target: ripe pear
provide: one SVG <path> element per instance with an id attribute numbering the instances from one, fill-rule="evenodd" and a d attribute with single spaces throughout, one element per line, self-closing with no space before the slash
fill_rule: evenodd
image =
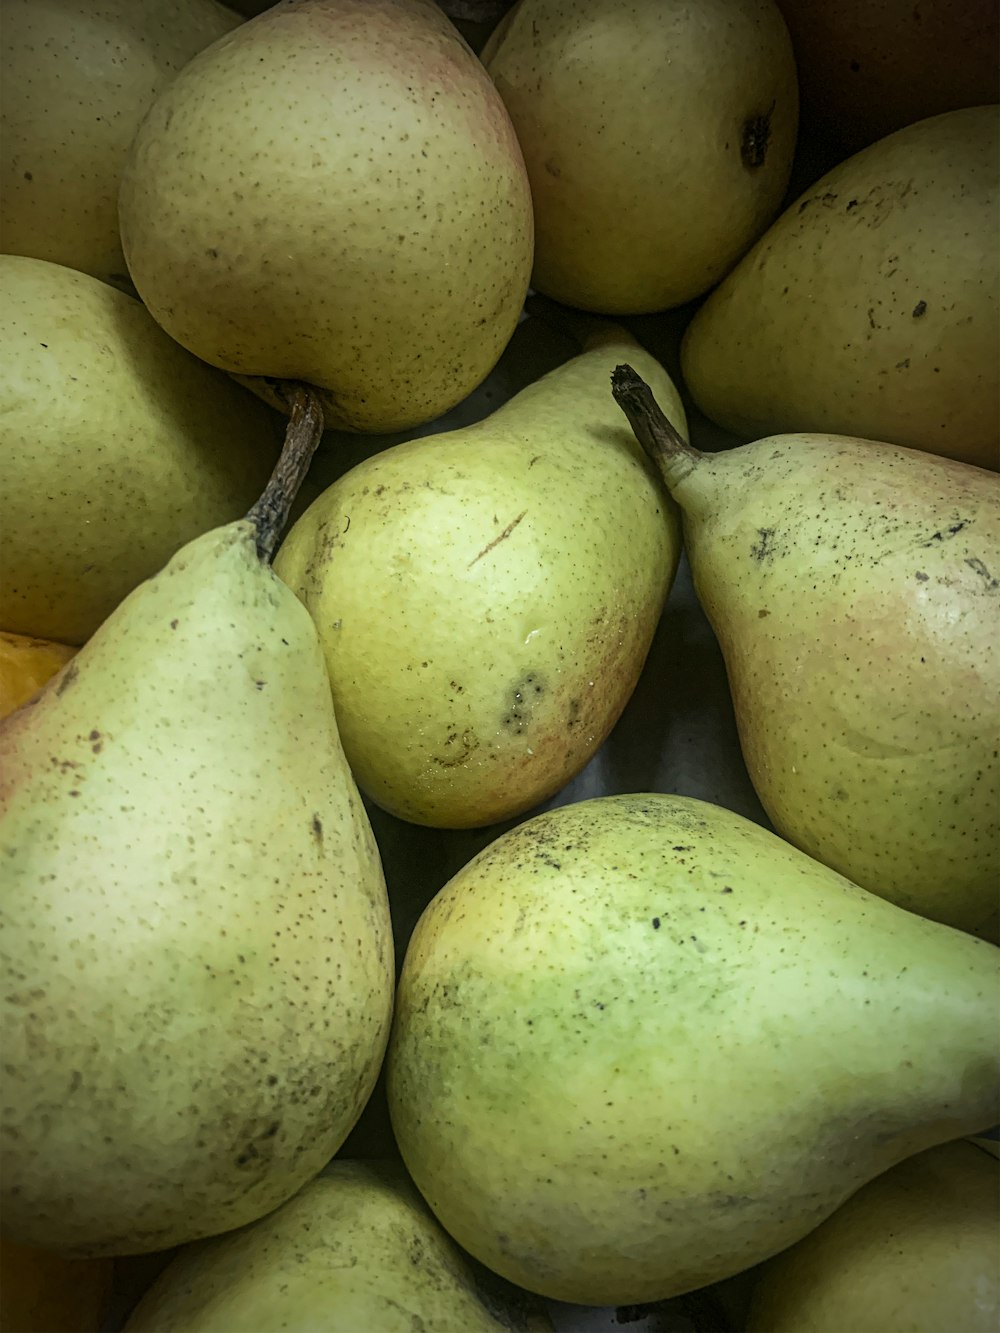
<path id="1" fill-rule="evenodd" d="M 666 371 L 621 329 L 595 331 L 590 348 L 524 389 L 487 418 L 471 426 L 399 444 L 356 465 L 322 494 L 288 532 L 274 568 L 309 608 L 323 643 L 343 745 L 358 783 L 380 806 L 403 819 L 437 827 L 472 828 L 508 818 L 552 795 L 581 770 L 614 725 L 637 682 L 679 560 L 680 522 L 607 392 L 607 376 L 620 356 L 637 357 L 657 383 L 680 430 L 686 429 L 683 405 Z"/>
<path id="2" fill-rule="evenodd" d="M 14 711 L 39 691 L 46 682 L 74 656 L 77 650 L 73 647 L 51 641 L 0 632 L 0 719 Z"/>
<path id="3" fill-rule="evenodd" d="M 773 0 L 701 0 L 696 6 L 679 0 L 520 0 L 494 31 L 480 55 L 508 107 L 523 150 L 534 202 L 536 241 L 533 287 L 557 300 L 592 311 L 620 314 L 659 310 L 687 302 L 718 282 L 779 211 L 789 178 L 797 128 L 798 86 L 788 31 Z"/>
<path id="4" fill-rule="evenodd" d="M 321 1168 L 350 1131 L 375 1083 L 387 1035 L 393 988 L 391 931 L 379 854 L 340 745 L 320 645 L 308 614 L 267 565 L 303 464 L 302 433 L 314 448 L 319 426 L 303 414 L 265 494 L 248 516 L 188 542 L 160 573 L 130 594 L 41 695 L 0 724 L 0 842 L 4 871 L 1 923 L 4 1154 L 0 1201 L 5 1237 L 77 1255 L 123 1254 L 161 1249 L 248 1223 L 279 1205 Z"/>
<path id="5" fill-rule="evenodd" d="M 957 1142 L 939 1146 L 906 1160 L 865 1186 L 814 1232 L 767 1264 L 754 1290 L 746 1333 L 885 1333 L 889 1330 L 925 1333 L 959 1330 L 963 1333 L 994 1333 L 1000 1323 L 1000 1262 L 997 1255 L 1000 1226 L 1000 1165 L 968 1143 Z"/>
<path id="6" fill-rule="evenodd" d="M 2 0 L 0 35 L 0 219 L 4 252 L 55 261 L 127 289 L 129 283 L 119 237 L 117 203 L 120 176 L 132 136 L 155 97 L 196 53 L 239 25 L 241 17 L 215 0 L 172 0 L 168 12 L 158 0 Z"/>
<path id="7" fill-rule="evenodd" d="M 1000 467 L 1000 249 L 998 245 L 998 107 L 984 106 L 954 111 L 905 127 L 836 166 L 793 202 L 694 314 L 680 349 L 683 376 L 697 405 L 714 421 L 745 439 L 787 431 L 831 432 L 918 448 L 984 467 Z"/>
<path id="8" fill-rule="evenodd" d="M 691 797 L 637 794 L 597 798 L 547 811 L 499 837 L 461 870 L 429 904 L 412 934 L 402 970 L 387 1063 L 387 1091 L 394 1132 L 410 1174 L 446 1230 L 475 1257 L 518 1285 L 556 1299 L 598 1305 L 647 1302 L 692 1290 L 751 1266 L 802 1238 L 867 1181 L 912 1153 L 995 1122 L 998 1112 L 1000 951 L 991 944 L 908 913 L 863 891 L 743 817 Z"/>
<path id="9" fill-rule="evenodd" d="M 523 161 L 507 112 L 482 66 L 434 0 L 282 0 L 195 58 L 153 105 L 133 143 L 120 194 L 120 228 L 131 277 L 152 314 L 178 342 L 213 365 L 254 379 L 255 390 L 271 397 L 270 378 L 307 382 L 320 392 L 328 425 L 359 431 L 393 431 L 429 421 L 463 399 L 491 370 L 515 328 L 527 289 L 532 255 L 532 207 Z"/>
<path id="10" fill-rule="evenodd" d="M 333 1161 L 285 1205 L 251 1227 L 183 1249 L 139 1304 L 127 1324 L 127 1333 L 256 1333 L 315 1333 L 409 1333 L 424 1329 L 439 1333 L 543 1333 L 553 1325 L 531 1298 L 472 1266 L 438 1225 L 398 1161 Z"/>
<path id="11" fill-rule="evenodd" d="M 162 331 L 138 301 L 91 277 L 44 260 L 0 255 L 0 332 L 5 348 L 4 374 L 0 380 L 0 525 L 4 546 L 0 584 L 0 625 L 10 632 L 81 644 L 136 585 L 159 570 L 181 545 L 207 529 L 240 517 L 261 491 L 279 450 L 278 417 L 244 389 L 183 350 Z"/>
<path id="12" fill-rule="evenodd" d="M 1000 657 L 995 644 L 1000 603 L 1000 477 L 982 469 L 898 446 L 823 434 L 778 435 L 715 454 L 700 454 L 674 433 L 639 378 L 624 368 L 615 375 L 615 391 L 683 513 L 685 543 L 697 593 L 724 654 L 745 763 L 761 803 L 780 835 L 867 889 L 917 913 L 996 939 L 1000 880 L 1000 758 Z"/>

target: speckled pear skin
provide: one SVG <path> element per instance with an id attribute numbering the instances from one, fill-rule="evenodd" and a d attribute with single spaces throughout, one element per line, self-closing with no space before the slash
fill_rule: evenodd
<path id="1" fill-rule="evenodd" d="M 240 24 L 242 17 L 216 0 L 172 0 L 168 8 L 158 0 L 3 0 L 3 32 L 0 41 L 0 113 L 5 147 L 0 162 L 0 228 L 5 253 L 30 256 L 66 265 L 129 291 L 130 287 L 118 227 L 118 187 L 131 138 L 156 96 L 196 53 Z"/>
<path id="2" fill-rule="evenodd" d="M 767 1265 L 755 1286 L 746 1333 L 881 1333 L 898 1329 L 913 1333 L 937 1333 L 950 1328 L 966 1333 L 994 1333 L 1000 1321 L 1000 1267 L 996 1245 L 1000 1220 L 1000 1165 L 980 1149 L 962 1141 L 939 1146 L 906 1160 L 865 1186 L 814 1232 Z"/>
<path id="3" fill-rule="evenodd" d="M 672 489 L 683 510 L 685 539 L 698 594 L 725 656 L 744 757 L 757 794 L 779 834 L 871 891 L 921 914 L 996 939 L 1000 872 L 1000 761 L 1000 653 L 996 648 L 1000 601 L 1000 478 L 985 470 L 899 447 L 828 435 L 784 435 L 701 458 Z"/>
<path id="4" fill-rule="evenodd" d="M 150 111 L 134 140 L 119 196 L 123 246 L 133 281 L 154 316 L 175 339 L 208 362 L 239 375 L 302 380 L 320 389 L 327 426 L 360 431 L 395 431 L 431 420 L 463 399 L 491 370 L 515 328 L 527 289 L 534 245 L 530 192 L 519 146 L 503 104 L 477 58 L 433 0 L 283 0 L 192 60 Z M 266 380 L 250 386 L 273 398 Z"/>
<path id="5" fill-rule="evenodd" d="M 905 127 L 836 166 L 792 203 L 699 308 L 686 331 L 681 350 L 683 376 L 697 405 L 713 420 L 745 439 L 788 431 L 828 431 L 918 448 L 986 468 L 1000 469 L 1000 254 L 996 242 L 1000 210 L 997 169 L 1000 108 L 984 106 L 948 112 Z"/>
<path id="6" fill-rule="evenodd" d="M 3 1050 L 1 1214 L 9 1238 L 81 1255 L 159 1250 L 250 1222 L 281 1203 L 322 1167 L 350 1131 L 375 1083 L 387 1035 L 393 988 L 392 932 L 378 851 L 339 743 L 320 649 L 308 614 L 256 555 L 253 524 L 242 520 L 190 542 L 157 577 L 136 589 L 43 693 L 0 725 L 0 845 L 4 874 L 0 940 Z"/>
<path id="7" fill-rule="evenodd" d="M 532 286 L 561 302 L 609 315 L 659 311 L 691 300 L 718 282 L 779 211 L 791 170 L 798 116 L 798 86 L 790 38 L 774 0 L 540 0 L 521 0 L 495 28 L 481 55 L 510 112 L 524 153 L 535 207 L 536 249 Z"/>
<path id="8" fill-rule="evenodd" d="M 439 1220 L 460 1244 L 504 1277 L 551 1298 L 596 1305 L 644 1302 L 682 1293 L 747 1268 L 803 1237 L 868 1180 L 907 1156 L 996 1121 L 1000 1072 L 995 1020 L 1000 998 L 1000 950 L 984 941 L 918 917 L 864 892 L 742 816 L 691 798 L 637 794 L 601 798 L 544 812 L 497 839 L 453 878 L 425 910 L 411 939 L 401 975 L 387 1062 L 387 1087 L 392 1123 L 405 1163 Z"/>
<path id="9" fill-rule="evenodd" d="M 182 1250 L 145 1296 L 125 1327 L 131 1333 L 271 1333 L 279 1328 L 290 1333 L 406 1333 L 423 1330 L 444 1333 L 551 1333 L 552 1323 L 531 1297 L 472 1267 L 430 1213 L 402 1166 L 394 1160 L 368 1162 L 336 1159 L 279 1210 L 249 1228 Z"/>
<path id="10" fill-rule="evenodd" d="M 326 490 L 289 531 L 275 560 L 275 570 L 309 607 L 323 643 L 343 744 L 358 783 L 381 807 L 406 820 L 437 827 L 473 828 L 514 816 L 553 794 L 582 769 L 616 722 L 636 685 L 680 557 L 680 517 L 638 447 L 608 388 L 611 371 L 623 357 L 641 365 L 674 424 L 686 434 L 683 404 L 666 371 L 625 332 L 613 326 L 593 335 L 593 345 L 517 394 L 489 417 L 469 427 L 404 443 L 361 462 Z"/>

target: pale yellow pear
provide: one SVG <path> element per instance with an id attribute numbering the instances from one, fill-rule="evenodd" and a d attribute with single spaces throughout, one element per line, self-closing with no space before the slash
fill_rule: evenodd
<path id="1" fill-rule="evenodd" d="M 686 429 L 682 403 L 665 370 L 621 329 L 596 333 L 594 346 L 534 382 L 478 424 L 394 446 L 361 462 L 328 488 L 291 529 L 276 558 L 275 569 L 310 609 L 323 642 L 344 749 L 360 786 L 384 809 L 417 823 L 454 828 L 490 824 L 518 813 L 553 794 L 583 767 L 617 720 L 638 678 L 678 563 L 681 536 L 677 517 L 608 392 L 608 376 L 620 357 L 635 357 L 657 384 L 680 431 Z"/>
<path id="2" fill-rule="evenodd" d="M 682 371 L 696 404 L 714 421 L 745 438 L 792 431 L 826 431 L 914 447 L 984 467 L 1000 468 L 1000 173 L 1000 107 L 982 106 L 948 112 L 907 126 L 837 165 L 793 202 L 698 309 L 682 341 Z"/>
<path id="3" fill-rule="evenodd" d="M 970 1144 L 959 1142 L 938 1146 L 904 1161 L 861 1189 L 810 1235 L 766 1265 L 753 1293 L 746 1333 L 922 1333 L 994 1333 L 1000 1323 L 1000 1164 Z"/>
<path id="4" fill-rule="evenodd" d="M 660 423 L 646 439 L 683 514 L 685 543 L 697 592 L 725 656 L 744 758 L 758 796 L 779 834 L 869 890 L 923 915 L 996 939 L 1000 913 L 1000 651 L 1000 477 L 984 469 L 889 444 L 824 434 L 786 434 L 714 454 L 700 454 Z"/>
<path id="5" fill-rule="evenodd" d="M 45 683 L 75 655 L 76 649 L 56 642 L 0 632 L 0 718 L 5 717 L 26 702 L 43 687 Z"/>
<path id="6" fill-rule="evenodd" d="M 267 565 L 276 527 L 268 507 L 284 483 L 278 473 L 251 515 L 188 542 L 160 573 L 136 589 L 32 702 L 0 723 L 0 849 L 5 879 L 0 911 L 3 1157 L 0 1197 L 4 1236 L 81 1256 L 161 1250 L 250 1222 L 282 1203 L 322 1167 L 354 1125 L 376 1080 L 387 1036 L 393 989 L 392 937 L 379 853 L 341 749 L 319 642 L 307 613 Z"/>
<path id="7" fill-rule="evenodd" d="M 387 1090 L 393 1128 L 407 1168 L 443 1226 L 475 1257 L 517 1284 L 556 1299 L 595 1305 L 642 1303 L 689 1291 L 750 1267 L 805 1236 L 866 1182 L 911 1154 L 994 1123 L 998 1112 L 1000 952 L 994 945 L 901 910 L 855 886 L 747 819 L 690 797 L 640 794 L 605 797 L 547 811 L 499 837 L 455 876 L 427 906 L 410 940 L 401 975 L 387 1063 Z"/>
<path id="8" fill-rule="evenodd" d="M 172 0 L 167 8 L 158 0 L 2 0 L 0 7 L 0 234 L 3 251 L 63 264 L 124 288 L 130 286 L 119 239 L 117 208 L 119 182 L 130 141 L 155 97 L 196 53 L 241 23 L 240 16 L 216 0 Z"/>
<path id="9" fill-rule="evenodd" d="M 152 314 L 178 342 L 216 367 L 258 379 L 253 387 L 269 397 L 273 378 L 306 381 L 321 392 L 328 425 L 363 431 L 391 431 L 431 420 L 463 399 L 491 370 L 514 330 L 527 289 L 532 255 L 532 205 L 521 153 L 505 107 L 477 58 L 433 0 L 281 0 L 192 60 L 154 105 L 133 142 L 120 194 L 120 229 L 131 277 Z"/>
<path id="10" fill-rule="evenodd" d="M 278 416 L 247 391 L 185 351 L 164 333 L 137 300 L 90 276 L 44 260 L 0 255 L 0 334 L 5 350 L 0 384 L 0 626 L 9 632 L 81 644 L 139 582 L 157 572 L 185 541 L 246 512 L 262 488 L 279 450 Z"/>
<path id="11" fill-rule="evenodd" d="M 126 1325 L 128 1333 L 290 1333 L 415 1333 L 544 1333 L 553 1326 L 536 1301 L 469 1263 L 435 1220 L 398 1162 L 336 1160 L 273 1214 L 228 1236 L 184 1248 L 139 1304 Z"/>

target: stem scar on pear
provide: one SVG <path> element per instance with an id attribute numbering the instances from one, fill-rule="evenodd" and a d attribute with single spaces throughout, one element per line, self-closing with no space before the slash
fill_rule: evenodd
<path id="1" fill-rule="evenodd" d="M 662 411 L 648 385 L 631 366 L 624 364 L 616 367 L 611 376 L 612 393 L 619 406 L 625 414 L 638 441 L 660 475 L 670 491 L 687 476 L 704 456 L 702 452 L 687 443 Z"/>
<path id="2" fill-rule="evenodd" d="M 321 438 L 324 426 L 322 406 L 316 392 L 307 385 L 289 383 L 282 391 L 291 411 L 280 456 L 262 494 L 245 516 L 256 527 L 256 550 L 262 562 L 270 564 L 293 503 L 308 470 Z"/>

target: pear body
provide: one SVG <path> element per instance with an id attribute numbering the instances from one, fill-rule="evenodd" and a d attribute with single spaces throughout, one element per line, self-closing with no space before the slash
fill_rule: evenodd
<path id="1" fill-rule="evenodd" d="M 271 1216 L 233 1234 L 193 1246 L 181 1252 L 142 1301 L 126 1325 L 129 1333 L 271 1333 L 279 1327 L 289 1333 L 312 1333 L 318 1326 L 331 1333 L 410 1333 L 417 1328 L 442 1333 L 542 1333 L 552 1325 L 521 1292 L 498 1294 L 506 1285 L 474 1269 L 434 1219 L 402 1167 L 395 1161 L 364 1162 L 337 1159 Z"/>
<path id="2" fill-rule="evenodd" d="M 938 1333 L 949 1328 L 968 1333 L 993 1333 L 1000 1321 L 1000 1269 L 997 1238 L 1000 1227 L 1000 1165 L 969 1143 L 944 1144 L 912 1157 L 870 1182 L 810 1235 L 766 1265 L 754 1291 L 747 1333 L 866 1333 Z"/>
<path id="3" fill-rule="evenodd" d="M 417 823 L 456 828 L 489 824 L 521 812 L 560 789 L 586 763 L 618 718 L 638 678 L 679 559 L 680 529 L 677 513 L 644 459 L 608 389 L 610 372 L 625 355 L 641 362 L 679 429 L 686 430 L 680 399 L 665 370 L 621 330 L 611 330 L 605 341 L 556 368 L 476 425 L 398 445 L 362 461 L 327 489 L 290 530 L 275 560 L 275 570 L 308 606 L 322 637 L 344 749 L 360 786 L 385 810 Z"/>
<path id="4" fill-rule="evenodd" d="M 122 240 L 132 279 L 152 314 L 175 339 L 208 362 L 240 375 L 305 381 L 322 391 L 326 424 L 351 430 L 395 431 L 432 419 L 464 398 L 493 367 L 516 325 L 527 288 L 532 256 L 532 216 L 527 175 L 509 117 L 482 66 L 433 0 L 283 0 L 192 60 L 151 109 L 132 145 L 119 199 Z"/>
<path id="5" fill-rule="evenodd" d="M 1000 602 L 1000 479 L 990 472 L 913 450 L 834 436 L 786 434 L 704 458 L 673 490 L 684 511 L 685 539 L 697 592 L 725 656 L 744 758 L 758 796 L 779 834 L 869 890 L 920 914 L 996 938 L 1000 872 L 1000 763 L 1000 663 L 995 634 Z"/>
<path id="6" fill-rule="evenodd" d="M 691 798 L 656 794 L 605 797 L 547 811 L 499 837 L 453 878 L 423 912 L 406 952 L 386 1066 L 390 1114 L 405 1164 L 439 1220 L 461 1245 L 505 1278 L 555 1299 L 598 1305 L 642 1303 L 685 1292 L 750 1267 L 811 1231 L 863 1183 L 908 1155 L 996 1120 L 998 1057 L 996 1035 L 1000 950 L 986 942 L 908 914 L 865 892 L 741 816 Z"/>
<path id="7" fill-rule="evenodd" d="M 76 649 L 56 642 L 0 632 L 0 719 L 14 711 L 39 691 L 50 678 L 75 655 Z"/>
<path id="8" fill-rule="evenodd" d="M 4 252 L 53 261 L 126 289 L 130 287 L 119 237 L 117 203 L 120 178 L 129 144 L 146 111 L 170 80 L 195 54 L 241 23 L 240 16 L 215 0 L 178 0 L 166 10 L 155 0 L 4 0 L 0 40 L 0 225 Z"/>
<path id="9" fill-rule="evenodd" d="M 79 644 L 86 639 L 137 584 L 157 572 L 186 540 L 245 513 L 262 490 L 279 449 L 278 417 L 250 393 L 183 350 L 162 331 L 138 301 L 85 274 L 46 261 L 4 255 L 0 259 L 0 331 L 6 350 L 0 393 L 0 528 L 4 533 L 3 577 L 0 581 L 0 625 L 10 632 Z"/>
<path id="10" fill-rule="evenodd" d="M 704 0 L 695 6 L 675 0 L 520 0 L 488 39 L 481 56 L 511 114 L 523 150 L 534 201 L 536 240 L 533 286 L 553 298 L 588 310 L 620 314 L 659 310 L 689 301 L 715 284 L 778 213 L 789 177 L 797 127 L 798 87 L 788 32 L 773 0 Z"/>
<path id="11" fill-rule="evenodd" d="M 392 947 L 384 883 L 377 849 L 340 747 L 319 645 L 306 612 L 256 556 L 254 525 L 245 519 L 199 537 L 124 602 L 66 668 L 0 728 L 0 836 L 5 872 L 0 959 L 5 977 L 2 1214 L 10 1238 L 76 1254 L 131 1253 L 160 1249 L 247 1223 L 283 1202 L 329 1159 L 360 1114 L 380 1067 L 392 1000 Z"/>
<path id="12" fill-rule="evenodd" d="M 1000 467 L 1000 252 L 996 244 L 998 222 L 998 109 L 994 106 L 957 110 L 905 127 L 834 167 L 787 208 L 696 312 L 682 343 L 682 373 L 698 406 L 716 422 L 746 439 L 787 431 L 827 431 L 923 449 L 984 467 Z"/>

